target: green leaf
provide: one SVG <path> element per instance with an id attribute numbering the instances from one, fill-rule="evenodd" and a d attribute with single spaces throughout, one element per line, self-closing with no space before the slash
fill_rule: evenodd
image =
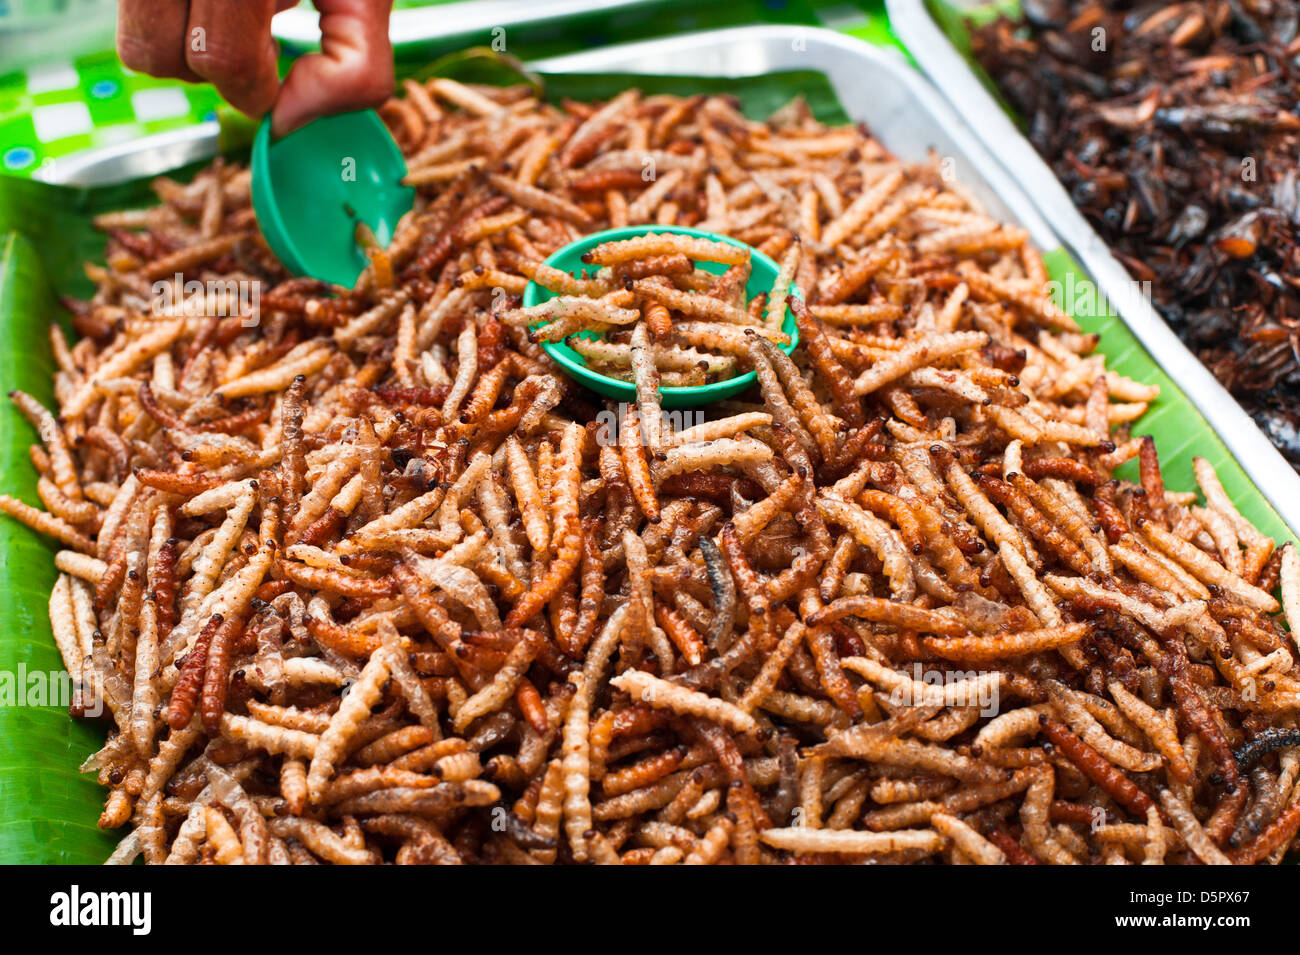
<path id="1" fill-rule="evenodd" d="M 0 682 L 0 699 L 0 793 L 0 858 L 7 863 L 100 863 L 111 850 L 115 840 L 95 827 L 103 795 L 93 776 L 81 775 L 77 766 L 103 743 L 103 731 L 91 723 L 71 719 L 65 707 L 29 705 L 23 674 L 61 675 L 63 665 L 51 639 L 47 613 L 49 593 L 56 576 L 52 561 L 57 546 L 7 517 L 0 521 Z M 0 238 L 0 385 L 5 393 L 18 387 L 53 407 L 53 369 L 47 329 L 61 313 L 41 258 L 31 240 L 9 231 Z M 0 405 L 0 466 L 5 492 L 39 505 L 35 491 L 36 477 L 27 449 L 38 437 L 10 401 Z"/>
<path id="2" fill-rule="evenodd" d="M 544 84 L 540 77 L 526 69 L 521 61 L 511 55 L 486 47 L 473 47 L 444 55 L 415 71 L 411 76 L 419 83 L 437 77 L 453 79 L 463 83 L 508 86 L 522 83 L 530 87 L 535 94 L 542 95 Z"/>
<path id="3" fill-rule="evenodd" d="M 959 6 L 942 0 L 930 0 L 927 4 L 936 23 L 963 56 L 970 53 L 970 26 L 979 27 L 1002 16 L 1018 17 L 1021 10 L 1019 0 L 995 0 L 975 6 Z"/>
<path id="4" fill-rule="evenodd" d="M 970 66 L 976 77 L 992 96 L 1002 110 L 1023 129 L 1026 123 L 1011 108 L 992 79 L 974 60 L 971 51 L 971 31 L 1002 16 L 1019 17 L 1021 9 L 1018 0 L 996 0 L 976 6 L 958 7 L 943 0 L 928 0 L 926 6 L 940 29 Z"/>
<path id="5" fill-rule="evenodd" d="M 240 112 L 225 104 L 220 104 L 216 110 L 219 127 L 219 148 L 224 155 L 239 150 L 247 150 L 251 148 L 260 122 Z"/>

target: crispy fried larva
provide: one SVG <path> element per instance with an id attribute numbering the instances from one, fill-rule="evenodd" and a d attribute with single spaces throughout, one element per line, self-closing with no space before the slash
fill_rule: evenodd
<path id="1" fill-rule="evenodd" d="M 628 409 L 619 424 L 618 445 L 625 479 L 636 503 L 645 517 L 652 522 L 658 522 L 660 518 L 659 505 L 644 444 L 641 438 L 640 418 L 634 410 Z"/>
<path id="2" fill-rule="evenodd" d="M 54 640 L 63 660 L 65 670 L 70 676 L 79 677 L 81 673 L 85 655 L 77 632 L 76 617 L 71 581 L 67 574 L 60 574 L 51 593 L 49 604 L 49 613 Z"/>
<path id="3" fill-rule="evenodd" d="M 504 663 L 487 686 L 461 704 L 455 715 L 453 728 L 461 734 L 475 720 L 498 709 L 511 698 L 540 647 L 541 635 L 533 631 L 522 631 Z"/>
<path id="4" fill-rule="evenodd" d="M 968 632 L 967 626 L 959 619 L 919 607 L 875 597 L 856 595 L 841 598 L 819 609 L 809 616 L 808 621 L 814 625 L 831 622 L 850 616 L 953 638 L 963 638 Z"/>
<path id="5" fill-rule="evenodd" d="M 723 700 L 690 690 L 640 671 L 629 671 L 610 680 L 610 684 L 623 690 L 635 699 L 655 708 L 665 708 L 680 713 L 697 715 L 727 726 L 740 733 L 756 731 L 757 725 L 752 716 L 735 706 Z"/>
<path id="6" fill-rule="evenodd" d="M 978 332 L 954 332 L 925 339 L 905 346 L 897 354 L 874 365 L 855 380 L 854 389 L 858 395 L 868 394 L 915 369 L 928 365 L 940 358 L 983 346 L 987 343 L 987 336 Z"/>
<path id="7" fill-rule="evenodd" d="M 1006 857 L 1003 851 L 983 837 L 980 833 L 958 817 L 944 813 L 936 813 L 930 817 L 931 824 L 936 831 L 951 840 L 954 846 L 978 864 L 985 865 L 1006 865 Z"/>
<path id="8" fill-rule="evenodd" d="M 636 403 L 643 438 L 648 451 L 657 451 L 663 444 L 661 406 L 659 396 L 660 375 L 654 359 L 649 333 L 645 323 L 637 323 L 632 332 L 630 342 L 631 363 L 636 389 Z"/>
<path id="9" fill-rule="evenodd" d="M 1110 762 L 1119 767 L 1134 772 L 1150 772 L 1162 766 L 1162 759 L 1154 754 L 1142 752 L 1127 744 L 1110 736 L 1082 702 L 1074 697 L 1074 693 L 1057 681 L 1049 680 L 1045 685 L 1052 703 L 1057 713 L 1084 741 L 1105 755 Z"/>
<path id="10" fill-rule="evenodd" d="M 295 838 L 309 851 L 324 861 L 345 865 L 372 864 L 377 861 L 375 851 L 350 845 L 330 828 L 317 821 L 296 817 L 283 817 L 269 821 L 268 828 L 271 833 L 281 838 Z"/>
<path id="11" fill-rule="evenodd" d="M 914 597 L 916 588 L 915 575 L 901 540 L 895 531 L 885 523 L 856 505 L 833 497 L 822 496 L 817 499 L 816 506 L 819 512 L 826 520 L 843 526 L 861 545 L 874 553 L 881 562 L 892 593 L 897 600 L 906 603 Z"/>
<path id="12" fill-rule="evenodd" d="M 937 832 L 924 830 L 900 830 L 879 833 L 862 831 L 815 829 L 800 827 L 788 829 L 768 829 L 759 834 L 759 839 L 767 845 L 796 852 L 814 853 L 819 852 L 865 854 L 893 853 L 908 850 L 916 850 L 927 854 L 939 851 L 945 838 Z"/>
<path id="13" fill-rule="evenodd" d="M 223 737 L 247 743 L 273 753 L 279 753 L 295 757 L 312 757 L 320 741 L 317 735 L 264 723 L 249 718 L 227 713 L 222 716 L 221 733 Z"/>
<path id="14" fill-rule="evenodd" d="M 744 264 L 749 258 L 747 250 L 740 246 L 671 233 L 652 233 L 644 236 L 608 242 L 596 246 L 584 255 L 584 262 L 599 266 L 610 266 L 637 259 L 678 254 L 682 254 L 696 261 L 708 261 L 731 265 Z"/>
<path id="15" fill-rule="evenodd" d="M 1300 633 L 1300 555 L 1294 542 L 1290 542 L 1284 547 L 1281 560 L 1280 577 L 1282 600 L 1288 625 L 1294 640 L 1300 640 L 1296 635 Z"/>
<path id="16" fill-rule="evenodd" d="M 537 333 L 544 341 L 558 341 L 577 331 L 594 326 L 629 325 L 639 320 L 640 312 L 624 306 L 630 302 L 630 296 L 621 290 L 598 298 L 589 298 L 577 296 L 558 296 L 537 305 L 504 312 L 501 317 L 505 323 L 527 327 L 539 322 L 548 322 Z"/>
<path id="17" fill-rule="evenodd" d="M 1140 529 L 1159 549 L 1172 558 L 1203 582 L 1217 586 L 1241 600 L 1246 605 L 1265 612 L 1276 612 L 1280 606 L 1273 597 L 1239 577 L 1201 551 L 1165 529 L 1153 523 L 1147 523 Z"/>
<path id="18" fill-rule="evenodd" d="M 935 705 L 948 706 L 961 706 L 970 705 L 996 693 L 1001 682 L 1001 673 L 984 674 L 970 679 L 946 683 L 943 687 L 928 686 L 865 657 L 849 657 L 840 661 L 843 666 L 876 683 L 913 706 Z"/>
<path id="19" fill-rule="evenodd" d="M 550 532 L 545 509 L 542 505 L 542 497 L 532 465 L 516 438 L 510 437 L 505 444 L 509 477 L 521 515 L 530 546 L 536 551 L 543 551 L 548 546 Z"/>
<path id="20" fill-rule="evenodd" d="M 62 493 L 74 501 L 82 500 L 83 493 L 81 485 L 66 438 L 54 416 L 34 398 L 19 390 L 13 390 L 8 396 L 37 430 L 49 457 L 51 474 L 54 482 Z"/>
<path id="21" fill-rule="evenodd" d="M 1159 793 L 1160 802 L 1189 848 L 1207 865 L 1231 865 L 1232 861 L 1219 849 L 1206 833 L 1201 824 L 1196 818 L 1189 805 L 1170 790 L 1166 789 Z"/>
<path id="22" fill-rule="evenodd" d="M 923 645 L 932 652 L 947 659 L 968 662 L 978 662 L 1027 655 L 1074 644 L 1089 636 L 1094 628 L 1086 623 L 1075 623 L 1042 629 L 975 637 L 927 637 L 922 640 Z"/>
<path id="23" fill-rule="evenodd" d="M 564 825 L 575 861 L 584 862 L 588 856 L 587 835 L 592 825 L 591 806 L 589 798 L 589 730 L 590 692 L 585 674 L 576 672 L 570 679 L 577 689 L 570 702 L 563 729 L 561 771 L 564 795 L 563 805 Z"/>
<path id="24" fill-rule="evenodd" d="M 308 793 L 313 802 L 319 801 L 339 759 L 367 716 L 378 701 L 389 674 L 388 650 L 381 650 L 374 653 L 320 739 L 313 752 L 307 779 Z"/>
<path id="25" fill-rule="evenodd" d="M 54 538 L 76 551 L 84 553 L 95 549 L 91 540 L 63 519 L 32 507 L 15 498 L 5 494 L 0 494 L 0 510 L 38 532 Z"/>
<path id="26" fill-rule="evenodd" d="M 746 313 L 734 305 L 706 294 L 695 294 L 679 290 L 669 285 L 640 278 L 633 283 L 633 289 L 637 294 L 651 299 L 694 320 L 742 325 L 750 324 Z"/>

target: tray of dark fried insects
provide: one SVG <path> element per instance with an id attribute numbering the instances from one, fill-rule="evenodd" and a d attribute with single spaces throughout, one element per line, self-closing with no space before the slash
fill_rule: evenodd
<path id="1" fill-rule="evenodd" d="M 1283 466 L 1300 469 L 1300 281 L 1295 248 L 1300 215 L 1297 187 L 1297 4 L 1049 2 L 1019 4 L 899 0 L 890 4 L 891 18 L 927 73 L 1009 168 L 1099 284 L 1135 300 L 1123 313 L 1145 342 L 1164 337 L 1156 322 L 1167 325 L 1208 370 L 1206 375 L 1190 367 L 1180 379 L 1239 458 L 1259 461 L 1255 481 L 1284 513 L 1298 488 Z M 1223 392 L 1227 390 L 1284 459 L 1265 454 L 1263 445 Z"/>
<path id="2" fill-rule="evenodd" d="M 491 83 L 481 55 L 472 74 L 415 75 L 383 109 L 419 199 L 386 248 L 364 237 L 370 263 L 351 290 L 287 275 L 258 236 L 245 168 L 208 126 L 62 162 L 52 174 L 80 187 L 16 181 L 0 187 L 0 319 L 7 339 L 0 532 L 0 668 L 71 674 L 71 705 L 0 706 L 8 805 L 0 846 L 6 859 L 194 863 L 1275 863 L 1300 829 L 1296 797 L 1299 685 L 1288 628 L 1300 613 L 1300 570 L 1291 531 L 1261 488 L 1270 472 L 1197 405 L 1187 352 L 1112 311 L 1022 189 L 902 56 L 825 31 L 753 26 L 546 59 Z M 561 374 L 543 345 L 565 340 L 593 371 L 634 385 L 626 404 L 604 400 Z M 754 386 L 707 409 L 660 409 L 659 386 L 693 387 L 753 372 Z M 594 230 L 633 224 L 647 233 L 594 246 L 575 275 L 546 264 L 556 250 Z M 778 266 L 771 289 L 750 291 L 750 252 L 656 226 L 694 226 L 761 251 Z M 165 158 L 191 168 L 149 181 Z M 552 297 L 524 307 L 529 281 Z"/>

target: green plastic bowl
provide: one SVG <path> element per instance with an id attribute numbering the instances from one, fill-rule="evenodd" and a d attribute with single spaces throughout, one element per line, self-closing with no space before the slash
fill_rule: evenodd
<path id="1" fill-rule="evenodd" d="M 779 265 L 765 254 L 733 238 L 704 230 L 680 226 L 644 225 L 618 228 L 594 233 L 561 248 L 546 260 L 546 264 L 578 277 L 591 269 L 582 262 L 582 255 L 603 242 L 620 240 L 648 234 L 675 233 L 729 244 L 750 250 L 752 266 L 751 275 L 746 287 L 746 299 L 771 290 L 779 271 Z M 543 349 L 573 378 L 599 394 L 630 403 L 635 400 L 636 385 L 594 372 L 586 365 L 585 359 L 564 342 L 544 342 Z M 736 395 L 754 383 L 757 375 L 752 371 L 729 379 L 695 387 L 660 386 L 661 404 L 667 408 L 693 407 L 707 405 Z M 523 306 L 536 305 L 555 297 L 554 293 L 534 282 L 529 282 L 524 293 Z M 798 343 L 797 321 L 788 306 L 781 329 L 790 337 L 790 343 L 780 346 L 789 355 Z M 699 262 L 697 267 L 721 275 L 728 267 L 720 263 Z M 579 338 L 600 338 L 599 332 L 581 332 Z M 791 294 L 801 296 L 799 289 L 791 283 Z"/>
<path id="2" fill-rule="evenodd" d="M 357 222 L 369 226 L 382 246 L 387 246 L 401 217 L 414 206 L 414 190 L 400 182 L 407 172 L 404 157 L 376 112 L 367 110 L 321 118 L 273 142 L 269 117 L 260 124 L 252 149 L 252 199 L 258 223 L 271 249 L 290 272 L 351 288 L 369 261 L 363 249 L 354 239 Z"/>

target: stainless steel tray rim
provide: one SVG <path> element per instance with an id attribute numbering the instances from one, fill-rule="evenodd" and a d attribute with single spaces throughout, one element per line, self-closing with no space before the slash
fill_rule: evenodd
<path id="1" fill-rule="evenodd" d="M 397 10 L 391 12 L 389 32 L 393 44 L 410 43 L 547 22 L 579 15 L 595 15 L 648 4 L 654 0 L 530 0 L 526 4 L 514 0 L 464 0 L 460 2 Z M 318 46 L 321 38 L 319 23 L 320 15 L 316 10 L 300 6 L 278 13 L 272 20 L 272 33 L 278 40 L 302 47 Z"/>
<path id="2" fill-rule="evenodd" d="M 147 175 L 159 174 L 195 161 L 213 158 L 219 149 L 220 126 L 216 120 L 208 120 L 193 125 L 148 135 L 131 141 L 74 152 L 50 161 L 35 172 L 32 178 L 57 185 L 82 186 L 110 185 Z"/>

